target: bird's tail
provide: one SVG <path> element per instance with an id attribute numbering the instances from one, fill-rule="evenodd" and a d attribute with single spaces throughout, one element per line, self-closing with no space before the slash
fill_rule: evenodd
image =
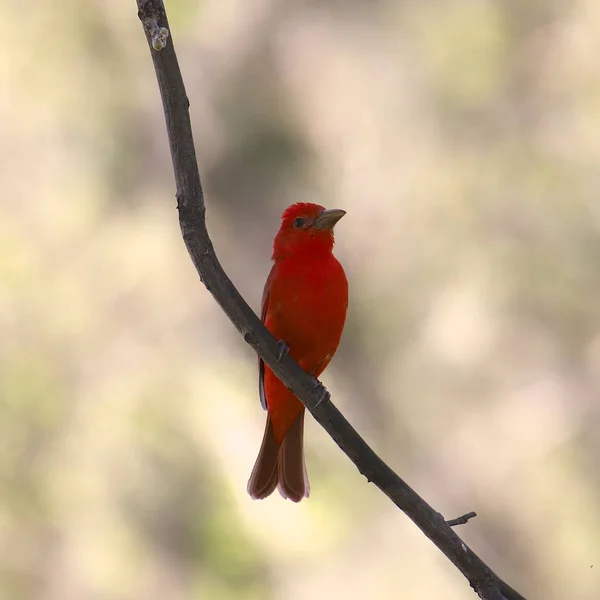
<path id="1" fill-rule="evenodd" d="M 306 470 L 303 447 L 304 406 L 300 413 L 286 433 L 282 443 L 278 445 L 273 432 L 273 428 L 270 416 L 268 416 L 262 443 L 258 456 L 250 477 L 247 488 L 249 495 L 254 499 L 263 499 L 267 497 L 278 487 L 280 494 L 284 497 L 296 502 L 309 495 L 310 489 Z"/>

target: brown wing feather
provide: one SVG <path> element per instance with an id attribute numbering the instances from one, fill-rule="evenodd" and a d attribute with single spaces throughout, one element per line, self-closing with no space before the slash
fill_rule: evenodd
<path id="1" fill-rule="evenodd" d="M 268 305 L 271 282 L 276 265 L 273 265 L 265 284 L 263 291 L 261 306 L 261 322 L 265 322 Z M 267 410 L 267 403 L 264 388 L 264 382 L 265 366 L 263 360 L 259 357 L 258 361 L 259 363 L 259 395 L 261 404 L 264 410 Z"/>

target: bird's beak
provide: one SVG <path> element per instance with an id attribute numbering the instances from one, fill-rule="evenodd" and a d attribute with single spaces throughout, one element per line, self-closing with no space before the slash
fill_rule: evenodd
<path id="1" fill-rule="evenodd" d="M 329 209 L 324 211 L 319 215 L 315 221 L 315 225 L 317 229 L 332 229 L 335 225 L 346 213 L 346 211 L 339 209 Z"/>

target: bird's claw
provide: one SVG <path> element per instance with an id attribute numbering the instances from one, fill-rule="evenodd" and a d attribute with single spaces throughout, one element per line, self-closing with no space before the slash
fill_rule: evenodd
<path id="1" fill-rule="evenodd" d="M 289 347 L 284 340 L 279 340 L 277 343 L 279 350 L 277 357 L 277 362 L 279 363 L 289 352 Z"/>
<path id="2" fill-rule="evenodd" d="M 324 385 L 319 381 L 315 378 L 315 385 L 313 389 L 316 391 L 319 396 L 314 408 L 317 408 L 322 402 L 330 399 L 330 395 L 328 391 Z"/>

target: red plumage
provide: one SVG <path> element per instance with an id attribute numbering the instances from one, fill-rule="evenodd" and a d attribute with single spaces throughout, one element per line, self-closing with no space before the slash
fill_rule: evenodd
<path id="1" fill-rule="evenodd" d="M 336 209 L 326 210 L 321 206 L 309 203 L 299 203 L 291 206 L 283 212 L 281 226 L 273 243 L 273 257 L 274 263 L 264 288 L 262 304 L 262 321 L 275 338 L 286 343 L 291 355 L 306 372 L 318 377 L 328 365 L 338 346 L 345 321 L 348 301 L 348 286 L 344 270 L 333 254 L 333 226 L 346 212 Z M 259 360 L 259 384 L 261 400 L 268 413 L 262 445 L 248 484 L 248 493 L 255 499 L 268 497 L 278 485 L 281 495 L 297 502 L 310 493 L 304 460 L 303 441 L 304 406 L 261 360 Z"/>

